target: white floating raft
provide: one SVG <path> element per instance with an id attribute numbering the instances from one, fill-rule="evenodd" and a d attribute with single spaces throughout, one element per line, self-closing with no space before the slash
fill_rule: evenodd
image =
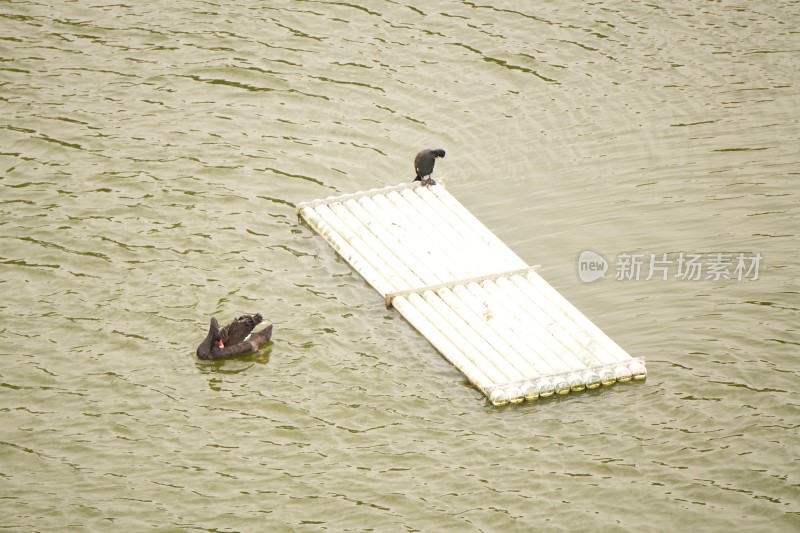
<path id="1" fill-rule="evenodd" d="M 494 404 L 499 405 L 646 378 L 645 359 L 631 357 L 542 278 L 498 238 L 439 184 L 427 187 L 417 182 L 298 204 L 297 213 L 330 244 L 357 272 L 416 328 Z"/>

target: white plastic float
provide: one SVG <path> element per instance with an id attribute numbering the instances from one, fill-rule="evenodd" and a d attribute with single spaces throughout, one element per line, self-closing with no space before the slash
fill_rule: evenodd
<path id="1" fill-rule="evenodd" d="M 645 358 L 630 356 L 535 272 L 537 267 L 530 267 L 439 184 L 426 187 L 417 182 L 301 203 L 296 212 L 386 299 L 387 306 L 393 306 L 451 362 L 495 405 L 511 403 L 646 378 Z"/>

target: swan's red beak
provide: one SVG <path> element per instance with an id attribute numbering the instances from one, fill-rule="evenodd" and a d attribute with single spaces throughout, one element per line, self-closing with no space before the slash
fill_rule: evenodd
<path id="1" fill-rule="evenodd" d="M 222 340 L 220 339 L 218 342 L 218 347 L 220 348 L 224 348 L 224 344 Z"/>

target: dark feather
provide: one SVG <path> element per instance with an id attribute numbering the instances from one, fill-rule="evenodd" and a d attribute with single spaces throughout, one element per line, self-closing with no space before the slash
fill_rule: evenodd
<path id="1" fill-rule="evenodd" d="M 239 317 L 229 324 L 221 329 L 220 333 L 220 337 L 225 346 L 234 345 L 244 341 L 251 333 L 257 325 L 263 321 L 262 315 L 258 314 L 253 315 L 244 315 Z"/>

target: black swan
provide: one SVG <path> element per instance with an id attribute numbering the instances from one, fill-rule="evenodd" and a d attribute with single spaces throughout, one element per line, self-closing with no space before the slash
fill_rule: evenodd
<path id="1" fill-rule="evenodd" d="M 258 350 L 260 346 L 268 342 L 271 338 L 273 328 L 272 324 L 257 332 L 253 332 L 254 328 L 264 320 L 260 314 L 253 315 L 243 315 L 221 329 L 216 318 L 211 318 L 209 331 L 207 336 L 197 349 L 197 356 L 201 359 L 211 360 L 219 359 L 254 352 Z"/>
<path id="2" fill-rule="evenodd" d="M 422 181 L 423 185 L 432 185 L 435 183 L 432 178 L 424 179 L 423 178 L 432 174 L 436 158 L 445 158 L 445 151 L 442 149 L 427 149 L 419 152 L 415 157 L 414 164 L 416 175 L 414 181 Z"/>

